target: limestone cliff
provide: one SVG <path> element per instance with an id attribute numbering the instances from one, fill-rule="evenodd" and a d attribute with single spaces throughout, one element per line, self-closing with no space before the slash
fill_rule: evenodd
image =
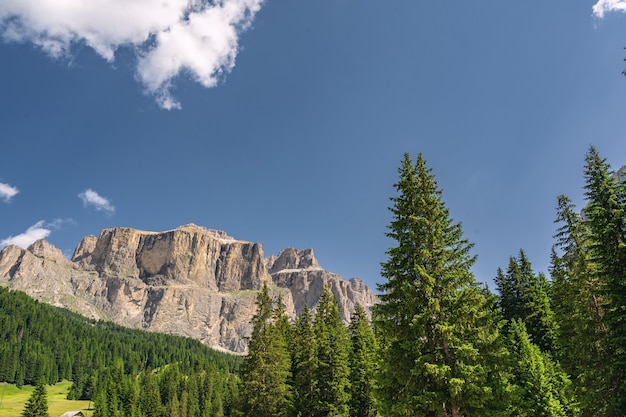
<path id="1" fill-rule="evenodd" d="M 301 314 L 305 304 L 314 309 L 326 284 L 338 300 L 345 321 L 349 321 L 351 313 L 355 310 L 357 304 L 361 305 L 369 312 L 378 299 L 374 293 L 368 288 L 362 280 L 355 278 L 346 281 L 339 275 L 328 272 L 319 266 L 312 249 L 300 250 L 289 248 L 282 251 L 276 256 L 269 257 L 266 261 L 267 267 L 275 285 L 290 290 L 296 313 Z"/>
<path id="2" fill-rule="evenodd" d="M 261 244 L 236 240 L 222 232 L 187 224 L 174 230 L 162 232 L 149 232 L 128 228 L 104 229 L 99 237 L 87 236 L 78 245 L 70 261 L 60 251 L 41 239 L 25 250 L 13 245 L 0 251 L 0 285 L 23 291 L 42 301 L 71 309 L 92 318 L 110 320 L 129 327 L 182 335 L 198 339 L 212 346 L 235 352 L 246 352 L 246 339 L 251 333 L 250 320 L 256 309 L 255 296 L 265 281 L 275 295 L 282 293 L 288 314 L 293 318 L 301 311 L 305 303 L 314 308 L 326 283 L 337 297 L 347 319 L 358 302 L 368 310 L 378 299 L 359 279 L 344 280 L 339 276 L 323 270 L 314 258 L 312 250 L 287 249 L 265 260 Z"/>

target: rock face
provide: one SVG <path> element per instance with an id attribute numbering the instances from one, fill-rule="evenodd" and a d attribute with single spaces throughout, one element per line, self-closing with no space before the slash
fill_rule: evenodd
<path id="1" fill-rule="evenodd" d="M 282 251 L 277 255 L 268 258 L 266 262 L 268 270 L 272 277 L 274 284 L 281 288 L 285 288 L 290 290 L 296 314 L 301 314 L 305 304 L 314 309 L 326 284 L 338 300 L 345 321 L 349 321 L 351 313 L 355 310 L 357 304 L 361 304 L 366 310 L 371 312 L 373 305 L 377 303 L 378 299 L 372 291 L 367 287 L 363 281 L 357 278 L 351 278 L 348 282 L 340 276 L 321 269 L 315 257 L 312 249 L 300 250 L 289 248 Z"/>
<path id="2" fill-rule="evenodd" d="M 25 292 L 42 301 L 70 309 L 92 318 L 110 320 L 125 326 L 192 337 L 217 348 L 244 353 L 247 348 L 246 338 L 251 334 L 250 320 L 256 311 L 255 298 L 263 283 L 267 283 L 274 295 L 282 294 L 288 316 L 294 318 L 307 304 L 314 309 L 325 284 L 336 295 L 347 320 L 358 302 L 369 310 L 378 300 L 370 289 L 356 278 L 346 281 L 339 276 L 325 271 L 320 267 L 311 250 L 286 249 L 265 260 L 261 244 L 236 240 L 222 232 L 187 224 L 172 231 L 148 232 L 127 228 L 104 229 L 99 237 L 87 236 L 78 245 L 70 261 L 59 250 L 41 239 L 26 249 L 11 245 L 0 251 L 0 285 Z"/>

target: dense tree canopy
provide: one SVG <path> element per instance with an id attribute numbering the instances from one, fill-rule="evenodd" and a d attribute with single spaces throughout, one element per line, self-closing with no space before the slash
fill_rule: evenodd
<path id="1" fill-rule="evenodd" d="M 364 309 L 358 308 L 350 329 L 342 320 L 336 297 L 325 286 L 314 315 L 307 306 L 293 324 L 286 321 L 280 297 L 274 302 L 265 286 L 257 301 L 258 311 L 253 320 L 254 328 L 249 345 L 249 352 L 240 369 L 241 381 L 237 414 L 245 416 L 280 415 L 298 417 L 376 416 L 376 411 L 372 392 L 376 351 L 376 345 L 372 329 Z"/>
<path id="2" fill-rule="evenodd" d="M 109 322 L 96 322 L 69 311 L 38 302 L 21 292 L 0 288 L 0 380 L 12 383 L 35 385 L 41 378 L 47 383 L 55 383 L 62 379 L 72 380 L 83 385 L 75 389 L 77 398 L 83 395 L 85 389 L 89 389 L 90 376 L 111 366 L 118 360 L 123 361 L 125 374 L 138 374 L 140 370 L 147 368 L 155 369 L 170 363 L 178 362 L 184 371 L 201 366 L 215 366 L 226 371 L 234 371 L 240 362 L 238 357 L 218 352 L 193 339 L 124 328 Z"/>
<path id="3" fill-rule="evenodd" d="M 73 380 L 73 385 L 68 395 L 70 399 L 94 399 L 96 417 L 163 415 L 164 411 L 173 409 L 177 400 L 183 417 L 199 417 L 229 415 L 231 402 L 236 395 L 236 371 L 241 358 L 217 352 L 195 340 L 191 339 L 124 328 L 110 323 L 92 321 L 71 312 L 38 302 L 23 293 L 0 288 L 0 379 L 17 385 L 32 384 L 36 381 L 55 383 L 62 379 Z"/>
<path id="4" fill-rule="evenodd" d="M 511 257 L 505 274 L 500 268 L 494 281 L 500 296 L 500 300 L 498 304 L 504 318 L 510 322 L 516 319 L 522 320 L 534 344 L 546 352 L 556 353 L 557 348 L 558 328 L 549 297 L 549 284 L 544 274 L 535 274 L 530 263 L 524 251 L 520 250 L 518 257 Z"/>

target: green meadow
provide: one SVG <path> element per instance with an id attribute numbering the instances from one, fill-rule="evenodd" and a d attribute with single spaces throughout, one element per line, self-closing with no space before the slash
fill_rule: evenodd
<path id="1" fill-rule="evenodd" d="M 93 415 L 93 403 L 91 403 L 92 410 L 87 410 L 90 403 L 89 401 L 75 401 L 66 399 L 67 394 L 72 383 L 69 381 L 64 381 L 54 385 L 46 385 L 48 404 L 48 408 L 50 417 L 58 417 L 68 411 L 80 410 L 88 416 Z M 5 417 L 19 417 L 21 414 L 27 401 L 34 389 L 34 386 L 23 386 L 21 390 L 12 384 L 0 383 L 0 416 Z"/>

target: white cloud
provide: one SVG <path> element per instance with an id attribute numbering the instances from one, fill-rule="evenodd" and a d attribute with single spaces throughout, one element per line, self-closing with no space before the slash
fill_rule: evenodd
<path id="1" fill-rule="evenodd" d="M 9 202 L 13 196 L 15 196 L 19 191 L 18 189 L 8 184 L 4 183 L 0 183 L 0 199 L 2 199 L 6 202 Z"/>
<path id="2" fill-rule="evenodd" d="M 249 27 L 264 0 L 16 0 L 1 0 L 0 5 L 0 34 L 6 41 L 31 42 L 55 58 L 70 56 L 72 45 L 84 44 L 92 48 L 107 61 L 114 62 L 116 49 L 127 45 L 137 51 L 137 78 L 164 109 L 179 108 L 180 104 L 171 94 L 172 81 L 182 73 L 187 74 L 207 89 L 216 85 L 220 76 L 233 68 L 238 49 L 239 35 Z"/>
<path id="3" fill-rule="evenodd" d="M 83 192 L 79 193 L 78 196 L 83 202 L 85 206 L 91 206 L 97 211 L 104 211 L 106 215 L 111 215 L 115 213 L 115 208 L 108 199 L 101 196 L 95 191 L 91 189 L 88 189 Z"/>
<path id="4" fill-rule="evenodd" d="M 626 0 L 598 0 L 598 2 L 594 5 L 592 9 L 595 16 L 599 18 L 603 18 L 606 12 L 610 12 L 617 11 L 626 12 Z"/>
<path id="5" fill-rule="evenodd" d="M 23 233 L 0 240 L 0 249 L 9 245 L 16 245 L 25 249 L 33 243 L 38 240 L 47 238 L 50 234 L 52 230 L 57 230 L 62 228 L 64 224 L 75 224 L 74 220 L 70 218 L 65 219 L 55 219 L 50 223 L 46 223 L 43 220 L 39 221 L 30 227 Z"/>
<path id="6" fill-rule="evenodd" d="M 20 234 L 6 238 L 0 241 L 0 248 L 10 245 L 16 245 L 21 247 L 25 249 L 33 243 L 38 240 L 47 238 L 51 232 L 50 227 L 51 225 L 46 226 L 44 221 L 42 220 L 36 223 L 30 227 L 24 232 Z"/>

